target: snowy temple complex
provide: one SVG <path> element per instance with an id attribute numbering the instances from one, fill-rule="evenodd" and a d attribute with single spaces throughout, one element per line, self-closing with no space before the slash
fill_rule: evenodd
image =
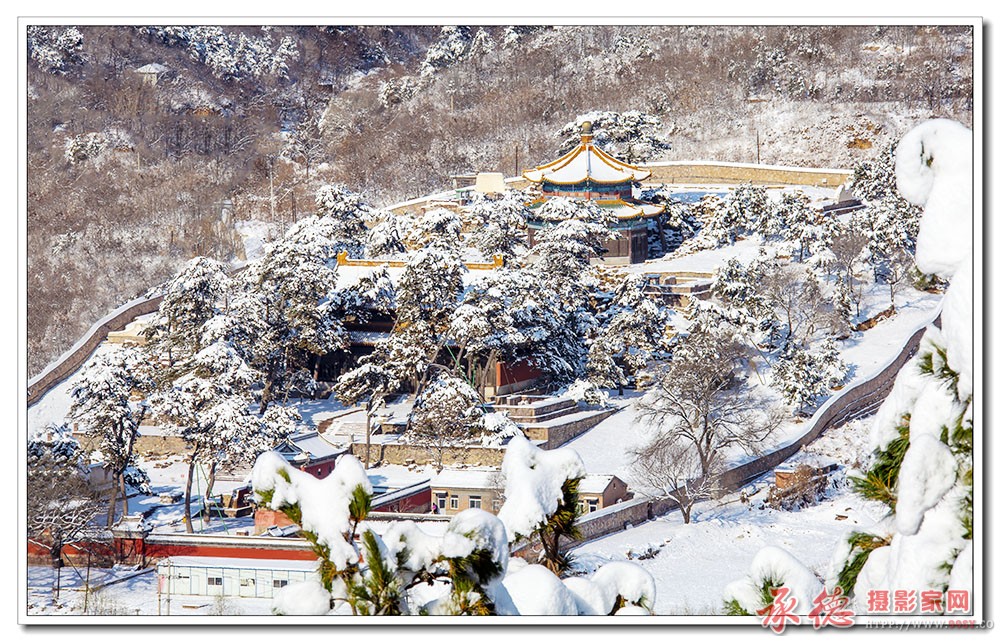
<path id="1" fill-rule="evenodd" d="M 649 257 L 647 233 L 649 222 L 658 219 L 664 210 L 664 206 L 642 201 L 638 196 L 639 182 L 649 177 L 651 172 L 616 159 L 594 144 L 591 123 L 584 122 L 580 142 L 573 150 L 556 160 L 522 173 L 525 179 L 540 185 L 541 191 L 540 197 L 529 204 L 529 209 L 536 209 L 551 197 L 564 197 L 590 200 L 603 209 L 610 210 L 618 219 L 612 227 L 619 235 L 603 244 L 606 250 L 604 261 L 614 264 L 642 263 Z M 535 232 L 548 223 L 537 219 L 528 219 L 529 244 L 534 245 Z"/>

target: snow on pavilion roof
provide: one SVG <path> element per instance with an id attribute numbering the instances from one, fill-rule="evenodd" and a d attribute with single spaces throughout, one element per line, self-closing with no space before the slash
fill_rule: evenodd
<path id="1" fill-rule="evenodd" d="M 603 209 L 609 210 L 620 220 L 630 220 L 640 218 L 650 218 L 661 214 L 665 209 L 665 205 L 635 201 L 628 201 L 618 198 L 613 199 L 594 199 L 593 202 Z M 540 198 L 525 204 L 530 209 L 534 209 L 544 204 L 545 199 Z"/>
<path id="2" fill-rule="evenodd" d="M 615 184 L 639 181 L 649 177 L 651 172 L 623 162 L 609 155 L 594 144 L 591 135 L 584 134 L 579 145 L 567 154 L 554 161 L 524 172 L 523 177 L 532 182 L 542 182 L 559 185 L 577 184 L 586 181 L 603 184 Z"/>

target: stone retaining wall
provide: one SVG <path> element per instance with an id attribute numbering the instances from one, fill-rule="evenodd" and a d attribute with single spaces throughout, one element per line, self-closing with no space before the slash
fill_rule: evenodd
<path id="1" fill-rule="evenodd" d="M 436 452 L 426 447 L 400 443 L 371 443 L 372 462 L 406 465 L 411 462 L 420 465 L 436 463 Z M 460 464 L 476 466 L 501 466 L 505 450 L 500 448 L 489 448 L 477 446 L 445 448 L 443 462 L 445 466 Z M 351 454 L 365 462 L 366 443 L 351 443 Z"/>
<path id="2" fill-rule="evenodd" d="M 797 167 L 785 167 L 731 163 L 695 162 L 670 162 L 646 164 L 642 166 L 651 171 L 651 175 L 645 182 L 661 182 L 675 184 L 696 184 L 700 183 L 717 184 L 737 184 L 747 182 L 765 185 L 806 185 L 835 188 L 847 182 L 854 173 L 850 171 L 834 169 L 817 169 Z"/>
<path id="3" fill-rule="evenodd" d="M 122 330 L 137 317 L 157 310 L 162 299 L 162 295 L 150 298 L 140 299 L 122 308 L 113 315 L 104 319 L 93 325 L 83 339 L 74 349 L 62 355 L 56 365 L 29 384 L 27 392 L 27 405 L 31 406 L 53 387 L 67 378 L 79 368 L 105 339 L 110 332 Z"/>

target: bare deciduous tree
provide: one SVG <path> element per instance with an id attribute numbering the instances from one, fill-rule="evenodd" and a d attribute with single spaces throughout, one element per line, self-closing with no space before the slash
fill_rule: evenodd
<path id="1" fill-rule="evenodd" d="M 746 357 L 745 347 L 731 333 L 700 330 L 690 335 L 675 353 L 668 370 L 658 377 L 658 381 L 638 405 L 640 416 L 651 424 L 658 426 L 663 434 L 690 444 L 694 451 L 703 477 L 711 477 L 723 462 L 727 451 L 735 447 L 749 454 L 757 453 L 781 422 L 782 415 L 774 410 L 769 410 L 750 393 L 741 374 Z"/>
<path id="2" fill-rule="evenodd" d="M 867 254 L 869 241 L 867 236 L 861 230 L 847 229 L 833 236 L 830 242 L 830 249 L 834 256 L 833 268 L 840 276 L 841 282 L 853 310 L 855 316 L 860 316 L 864 290 L 865 255 Z"/>
<path id="3" fill-rule="evenodd" d="M 36 440 L 28 443 L 27 471 L 25 504 L 28 536 L 49 548 L 52 567 L 57 572 L 53 587 L 54 595 L 58 595 L 60 569 L 62 565 L 62 550 L 65 545 L 80 541 L 85 534 L 94 527 L 94 521 L 103 509 L 104 501 L 92 488 L 84 471 L 80 466 L 80 452 L 77 443 L 71 440 L 41 441 Z"/>
<path id="4" fill-rule="evenodd" d="M 835 333 L 844 322 L 836 315 L 832 303 L 825 297 L 818 280 L 803 267 L 789 264 L 776 266 L 768 270 L 766 275 L 761 281 L 761 296 L 773 307 L 775 315 L 786 325 L 785 343 L 792 343 L 796 339 L 807 344 L 818 331 L 831 331 Z"/>
<path id="5" fill-rule="evenodd" d="M 647 487 L 658 496 L 669 497 L 675 500 L 685 523 L 690 523 L 693 506 L 697 501 L 712 497 L 717 487 L 714 481 L 716 469 L 706 476 L 703 472 L 697 451 L 692 443 L 676 434 L 666 433 L 659 435 L 646 444 L 630 451 L 632 459 L 631 469 L 642 485 Z"/>

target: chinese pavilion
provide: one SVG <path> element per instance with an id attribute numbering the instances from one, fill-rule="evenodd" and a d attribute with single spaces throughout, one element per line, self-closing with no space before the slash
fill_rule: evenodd
<path id="1" fill-rule="evenodd" d="M 647 228 L 650 221 L 655 220 L 664 212 L 664 206 L 642 201 L 636 195 L 640 181 L 649 177 L 651 172 L 621 161 L 606 153 L 594 144 L 591 123 L 584 122 L 580 142 L 573 150 L 556 160 L 522 173 L 525 179 L 540 185 L 542 195 L 529 205 L 530 210 L 538 207 L 549 198 L 558 196 L 591 200 L 601 207 L 614 213 L 618 222 L 611 227 L 619 233 L 617 237 L 605 243 L 605 261 L 617 264 L 640 263 L 648 258 Z M 528 220 L 529 244 L 534 244 L 535 231 L 545 226 L 545 221 Z"/>

